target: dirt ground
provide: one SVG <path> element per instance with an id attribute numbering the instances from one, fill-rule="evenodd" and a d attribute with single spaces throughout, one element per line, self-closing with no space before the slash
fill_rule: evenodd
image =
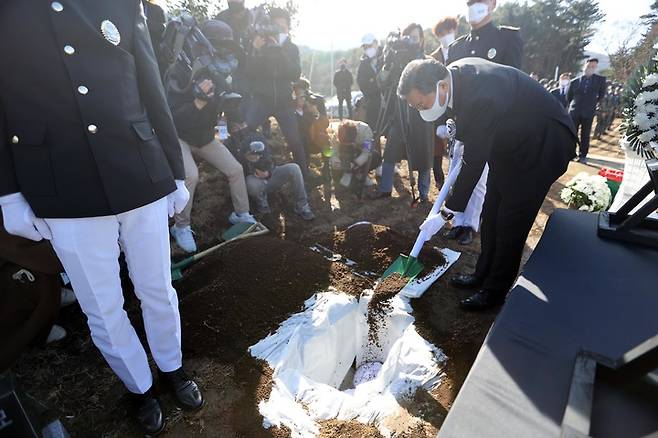
<path id="1" fill-rule="evenodd" d="M 342 264 L 328 261 L 307 247 L 320 243 L 354 260 L 360 269 L 380 274 L 401 252 L 406 253 L 411 248 L 420 223 L 431 207 L 411 208 L 406 171 L 403 165 L 402 175 L 396 178 L 394 197 L 386 200 L 361 201 L 349 194 L 335 194 L 323 185 L 311 190 L 311 204 L 318 218 L 311 223 L 305 223 L 292 212 L 292 204 L 283 197 L 272 200 L 273 214 L 260 218 L 271 230 L 270 235 L 232 244 L 186 271 L 184 279 L 175 284 L 180 300 L 185 368 L 196 377 L 204 390 L 207 404 L 199 413 L 188 415 L 175 408 L 170 398 L 163 394 L 168 423 L 164 437 L 212 437 L 231 438 L 288 437 L 288 430 L 264 430 L 257 408 L 258 401 L 269 397 L 271 371 L 267 365 L 251 358 L 246 349 L 274 330 L 292 313 L 301 310 L 304 301 L 315 292 L 331 286 L 354 295 L 373 284 L 372 279 L 354 275 Z M 73 437 L 139 437 L 139 431 L 126 414 L 128 406 L 124 388 L 107 366 L 90 339 L 84 316 L 76 305 L 62 310 L 58 323 L 67 329 L 69 336 L 61 343 L 29 350 L 13 368 L 25 392 L 44 407 L 43 417 L 59 416 Z M 412 301 L 418 332 L 448 355 L 444 382 L 432 392 L 418 391 L 412 399 L 400 401 L 415 421 L 413 428 L 399 432 L 402 437 L 434 437 L 451 406 L 497 313 L 493 310 L 481 313 L 467 313 L 459 309 L 458 302 L 468 293 L 450 287 L 447 281 L 451 274 L 472 270 L 478 254 L 479 238 L 465 248 L 438 235 L 429 244 L 463 252 L 457 264 L 419 299 Z M 227 227 L 227 218 L 231 211 L 227 182 L 219 173 L 205 164 L 200 165 L 200 179 L 193 214 L 193 226 L 201 250 L 216 243 L 218 234 Z M 541 235 L 548 216 L 555 208 L 566 208 L 558 194 L 567 181 L 581 171 L 595 173 L 601 165 L 618 168 L 623 156 L 614 133 L 592 143 L 590 166 L 572 162 L 568 171 L 551 189 L 527 241 L 524 261 L 529 256 Z M 321 437 L 380 437 L 375 427 L 346 422 L 329 421 L 321 424 Z M 126 283 L 126 310 L 146 346 L 138 303 Z M 368 221 L 378 225 L 364 228 L 367 232 L 351 240 L 345 231 L 348 226 L 358 221 Z M 181 259 L 180 251 L 174 250 L 175 259 Z M 431 197 L 437 196 L 437 189 L 433 186 Z M 320 166 L 319 158 L 313 163 L 316 168 Z"/>

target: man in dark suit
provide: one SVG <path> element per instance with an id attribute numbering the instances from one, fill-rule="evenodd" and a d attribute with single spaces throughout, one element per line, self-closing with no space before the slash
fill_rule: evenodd
<path id="1" fill-rule="evenodd" d="M 574 123 L 576 130 L 580 129 L 580 146 L 578 156 L 578 162 L 585 163 L 589 148 L 591 130 L 594 117 L 598 103 L 602 100 L 606 92 L 606 78 L 596 74 L 599 60 L 595 58 L 591 58 L 586 61 L 582 75 L 572 80 L 568 91 L 569 111 Z"/>
<path id="2" fill-rule="evenodd" d="M 0 205 L 7 232 L 34 240 L 49 239 L 70 279 L 79 303 L 87 317 L 93 342 L 133 396 L 136 416 L 147 434 L 157 434 L 164 429 L 164 417 L 159 401 L 151 391 L 152 376 L 145 350 L 124 310 L 118 259 L 123 250 L 135 289 L 141 304 L 149 347 L 164 384 L 183 408 L 198 409 L 204 400 L 197 385 L 182 372 L 181 335 L 177 296 L 171 282 L 167 213 L 180 212 L 188 200 L 180 146 L 164 94 L 140 0 L 116 0 L 111 2 L 6 0 L 0 4 L 0 39 L 17 43 L 0 45 L 0 58 L 13 61 L 0 63 Z"/>
<path id="3" fill-rule="evenodd" d="M 336 88 L 338 103 L 339 118 L 343 120 L 343 102 L 345 102 L 347 106 L 349 120 L 353 118 L 352 103 L 351 90 L 354 80 L 353 76 L 347 67 L 347 63 L 346 59 L 342 59 L 338 70 L 334 73 L 333 80 L 333 84 Z"/>
<path id="4" fill-rule="evenodd" d="M 553 96 L 561 103 L 564 108 L 568 107 L 569 103 L 567 99 L 570 86 L 571 79 L 569 73 L 561 73 L 558 86 L 550 91 Z"/>
<path id="5" fill-rule="evenodd" d="M 450 196 L 445 205 L 448 212 L 464 211 L 486 162 L 490 167 L 482 226 L 481 252 L 474 274 L 462 276 L 462 287 L 481 288 L 477 293 L 461 302 L 463 308 L 475 310 L 491 307 L 503 302 L 517 275 L 525 241 L 545 197 L 553 182 L 565 172 L 574 154 L 576 135 L 571 119 L 558 102 L 538 83 L 516 69 L 475 58 L 465 58 L 446 67 L 434 60 L 414 61 L 404 69 L 397 92 L 402 96 L 427 119 L 453 118 L 457 125 L 456 139 L 465 143 L 462 168 Z M 427 219 L 420 227 L 432 235 L 441 229 L 449 216 L 445 211 Z"/>

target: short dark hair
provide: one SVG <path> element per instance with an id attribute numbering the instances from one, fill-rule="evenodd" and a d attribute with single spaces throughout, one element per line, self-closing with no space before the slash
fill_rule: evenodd
<path id="1" fill-rule="evenodd" d="M 354 143 L 357 136 L 357 125 L 355 121 L 349 120 L 345 120 L 340 123 L 338 130 L 338 137 L 339 143 L 344 145 Z"/>
<path id="2" fill-rule="evenodd" d="M 437 83 L 441 80 L 445 79 L 448 75 L 448 70 L 443 64 L 433 59 L 421 59 L 411 61 L 405 68 L 401 75 L 397 91 L 399 96 L 404 97 L 408 95 L 413 89 L 417 89 L 421 93 L 425 95 L 429 94 L 435 91 Z"/>
<path id="3" fill-rule="evenodd" d="M 450 30 L 456 30 L 458 27 L 458 19 L 455 17 L 445 17 L 438 21 L 435 25 L 433 29 L 433 33 L 437 36 L 440 34 Z"/>
<path id="4" fill-rule="evenodd" d="M 269 10 L 269 17 L 273 20 L 278 18 L 282 18 L 286 20 L 288 27 L 290 27 L 291 23 L 291 19 L 290 15 L 287 10 L 278 7 L 274 7 Z"/>
<path id="5" fill-rule="evenodd" d="M 405 27 L 406 28 L 402 31 L 402 35 L 405 36 L 410 35 L 413 31 L 417 29 L 419 32 L 421 38 L 424 39 L 424 34 L 423 29 L 421 25 L 417 23 L 412 23 Z"/>
<path id="6" fill-rule="evenodd" d="M 599 59 L 598 58 L 590 57 L 592 58 L 588 58 L 586 62 L 588 63 L 590 62 L 594 62 L 598 64 L 599 63 Z"/>

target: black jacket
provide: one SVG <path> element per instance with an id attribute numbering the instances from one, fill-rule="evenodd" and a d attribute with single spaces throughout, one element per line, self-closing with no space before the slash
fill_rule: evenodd
<path id="1" fill-rule="evenodd" d="M 380 56 L 376 58 L 374 69 L 373 66 L 372 59 L 364 55 L 361 59 L 357 71 L 357 83 L 361 91 L 366 98 L 381 98 L 381 91 L 377 80 L 377 76 L 382 68 L 383 60 Z"/>
<path id="2" fill-rule="evenodd" d="M 300 57 L 298 47 L 288 39 L 280 46 L 265 46 L 257 53 L 252 53 L 247 57 L 245 71 L 251 87 L 252 95 L 268 106 L 275 107 L 292 106 L 292 83 L 300 79 L 301 73 Z"/>
<path id="3" fill-rule="evenodd" d="M 562 89 L 563 88 L 559 87 L 551 90 L 550 92 L 562 105 L 565 109 L 567 108 L 569 103 L 567 99 L 568 95 L 568 89 L 566 93 L 567 94 L 562 94 Z"/>
<path id="4" fill-rule="evenodd" d="M 589 78 L 589 84 L 585 86 L 585 79 L 582 75 L 572 80 L 568 92 L 569 112 L 573 115 L 589 118 L 593 118 L 596 112 L 598 102 L 605 96 L 606 90 L 606 77 L 595 74 Z"/>
<path id="5" fill-rule="evenodd" d="M 179 143 L 159 77 L 157 65 L 139 0 L 88 1 L 74 0 L 55 2 L 36 0 L 4 0 L 0 5 L 0 40 L 13 42 L 0 45 L 0 110 L 0 196 L 21 191 L 38 217 L 51 218 L 75 218 L 118 214 L 153 202 L 175 190 L 174 179 L 185 178 Z M 116 36 L 113 27 L 119 30 L 120 42 L 115 46 Z"/>
<path id="6" fill-rule="evenodd" d="M 351 88 L 354 82 L 353 76 L 351 72 L 346 68 L 337 70 L 334 74 L 333 80 L 333 84 L 336 88 L 338 97 L 351 97 Z"/>
<path id="7" fill-rule="evenodd" d="M 480 29 L 473 30 L 468 34 L 461 37 L 454 41 L 449 47 L 447 64 L 468 57 L 476 57 L 488 60 L 497 63 L 521 69 L 523 54 L 523 43 L 518 28 L 502 26 L 498 27 L 491 22 Z"/>
<path id="8" fill-rule="evenodd" d="M 453 83 L 453 103 L 449 115 L 455 119 L 457 126 L 457 139 L 465 144 L 462 169 L 447 204 L 448 209 L 463 212 L 480 177 L 487 160 L 490 167 L 489 179 L 494 179 L 501 190 L 511 193 L 528 184 L 550 184 L 565 172 L 571 159 L 575 156 L 576 135 L 572 120 L 557 100 L 552 96 L 536 81 L 516 69 L 475 58 L 466 58 L 450 65 Z"/>

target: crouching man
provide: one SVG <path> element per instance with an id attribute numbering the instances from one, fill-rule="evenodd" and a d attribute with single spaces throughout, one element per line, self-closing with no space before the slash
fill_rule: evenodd
<path id="1" fill-rule="evenodd" d="M 281 190 L 285 185 L 290 185 L 294 198 L 294 212 L 307 222 L 316 218 L 309 205 L 305 188 L 302 172 L 298 164 L 294 163 L 289 163 L 278 165 L 274 164 L 271 150 L 264 137 L 259 133 L 250 131 L 245 124 L 233 124 L 231 132 L 231 146 L 238 159 L 242 164 L 245 173 L 248 195 L 254 200 L 258 213 L 267 214 L 271 212 L 268 199 L 268 194 L 275 193 Z"/>
<path id="2" fill-rule="evenodd" d="M 0 58 L 14 61 L 0 64 L 0 205 L 7 232 L 36 241 L 48 239 L 70 279 L 80 306 L 87 318 L 93 342 L 132 395 L 137 420 L 149 436 L 163 431 L 166 422 L 159 400 L 151 391 L 153 380 L 147 354 L 124 309 L 118 258 L 123 251 L 142 311 L 147 340 L 162 381 L 182 408 L 193 410 L 202 407 L 203 399 L 199 386 L 182 371 L 181 330 L 177 294 L 171 283 L 168 216 L 181 211 L 190 197 L 184 185 L 183 161 L 177 135 L 165 98 L 141 3 L 133 0 L 107 2 L 14 0 L 2 3 L 0 18 L 0 39 L 21 42 L 0 45 Z M 44 65 L 48 80 L 44 81 Z"/>
<path id="3" fill-rule="evenodd" d="M 377 168 L 381 163 L 381 156 L 374 147 L 374 142 L 373 133 L 368 124 L 360 121 L 344 120 L 340 125 L 338 129 L 338 156 L 340 160 L 343 173 L 340 182 L 341 186 L 347 188 L 351 186 L 354 175 L 357 181 L 369 187 L 375 184 L 373 180 L 369 177 L 369 172 Z"/>

